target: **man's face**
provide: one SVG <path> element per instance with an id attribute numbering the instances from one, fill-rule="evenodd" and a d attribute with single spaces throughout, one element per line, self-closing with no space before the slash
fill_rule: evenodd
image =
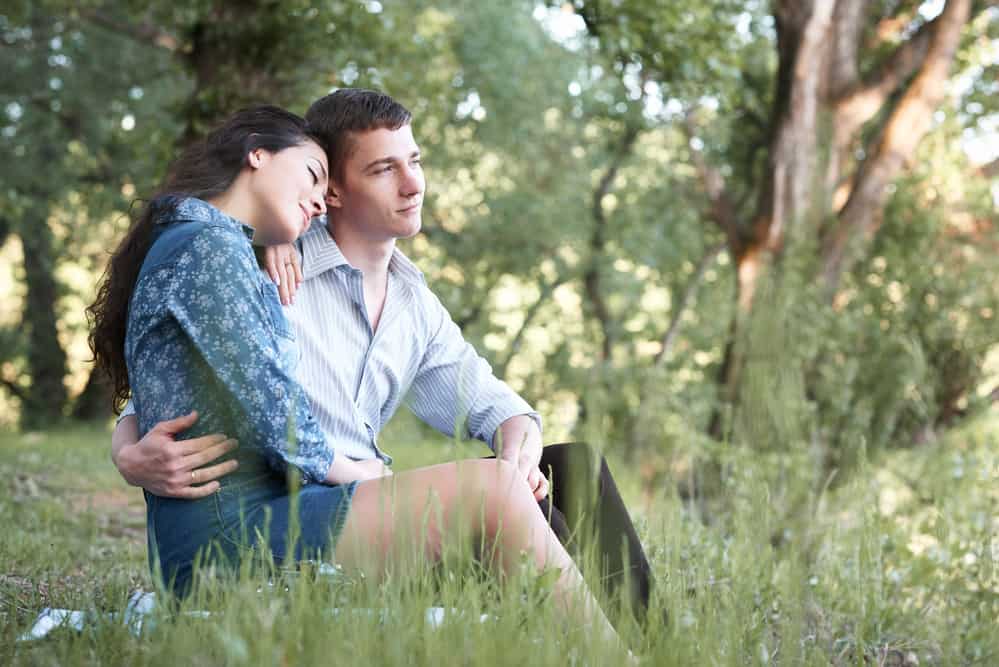
<path id="1" fill-rule="evenodd" d="M 339 225 L 348 226 L 359 235 L 374 242 L 411 237 L 420 230 L 422 206 L 425 184 L 419 149 L 413 136 L 411 126 L 407 124 L 396 130 L 378 129 L 352 135 L 353 149 L 343 166 L 342 176 L 331 181 L 327 204 L 331 213 L 335 213 Z"/>

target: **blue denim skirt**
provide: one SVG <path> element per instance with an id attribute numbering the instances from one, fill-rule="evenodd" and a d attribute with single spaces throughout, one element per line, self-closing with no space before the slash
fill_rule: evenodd
<path id="1" fill-rule="evenodd" d="M 238 474 L 220 480 L 221 487 L 216 494 L 197 500 L 184 500 L 160 497 L 146 492 L 149 559 L 154 575 L 159 574 L 166 588 L 179 596 L 186 596 L 190 591 L 196 564 L 215 566 L 216 571 L 236 571 L 247 558 L 261 558 L 281 565 L 310 559 L 332 561 L 335 545 L 344 524 L 357 483 L 332 486 L 309 484 L 292 493 L 285 478 L 272 472 L 259 470 L 249 475 Z"/>

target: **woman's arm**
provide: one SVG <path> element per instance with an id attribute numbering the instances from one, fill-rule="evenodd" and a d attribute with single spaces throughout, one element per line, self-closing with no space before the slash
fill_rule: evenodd
<path id="1" fill-rule="evenodd" d="M 238 466 L 237 460 L 230 460 L 208 467 L 204 466 L 231 451 L 237 446 L 237 442 L 218 433 L 188 440 L 176 440 L 175 436 L 191 427 L 197 421 L 197 412 L 186 415 L 159 423 L 140 440 L 138 433 L 138 422 L 134 415 L 125 416 L 117 425 L 112 436 L 112 461 L 122 476 L 130 485 L 141 487 L 158 496 L 189 499 L 202 498 L 218 490 L 219 478 L 234 471 Z"/>

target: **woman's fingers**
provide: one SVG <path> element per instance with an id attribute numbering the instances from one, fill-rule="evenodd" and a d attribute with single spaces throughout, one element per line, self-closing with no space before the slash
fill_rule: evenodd
<path id="1" fill-rule="evenodd" d="M 293 293 L 291 290 L 291 286 L 294 282 L 288 276 L 288 269 L 287 265 L 282 265 L 278 270 L 280 277 L 278 284 L 278 291 L 280 300 L 283 305 L 289 305 L 291 302 Z"/>
<path id="2" fill-rule="evenodd" d="M 283 267 L 284 273 L 282 279 L 282 291 L 286 293 L 288 298 L 287 303 L 283 298 L 281 302 L 285 305 L 292 303 L 300 281 L 300 270 L 298 266 L 297 253 L 292 251 L 288 253 L 284 261 Z"/>
<path id="3" fill-rule="evenodd" d="M 283 305 L 288 305 L 293 302 L 295 291 L 302 280 L 302 276 L 297 252 L 292 244 L 269 246 L 264 250 L 264 267 L 270 278 L 277 287 L 280 300 Z"/>

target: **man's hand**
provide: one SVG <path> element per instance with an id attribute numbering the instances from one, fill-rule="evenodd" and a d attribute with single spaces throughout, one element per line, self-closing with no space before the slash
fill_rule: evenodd
<path id="1" fill-rule="evenodd" d="M 278 289 L 280 300 L 283 305 L 290 305 L 294 300 L 294 296 L 303 279 L 298 254 L 294 246 L 290 244 L 267 246 L 263 251 L 264 263 L 264 268 Z"/>
<path id="2" fill-rule="evenodd" d="M 238 461 L 231 460 L 206 467 L 202 467 L 235 449 L 236 441 L 218 433 L 188 440 L 175 440 L 176 434 L 185 431 L 197 421 L 197 412 L 192 412 L 186 415 L 159 423 L 139 441 L 137 421 L 134 416 L 125 417 L 117 426 L 113 435 L 112 460 L 125 480 L 133 486 L 140 486 L 158 496 L 188 499 L 202 498 L 216 492 L 220 486 L 217 479 L 238 468 Z"/>
<path id="3" fill-rule="evenodd" d="M 506 420 L 500 426 L 497 434 L 499 457 L 514 463 L 524 476 L 536 499 L 541 501 L 548 493 L 550 484 L 539 468 L 542 451 L 541 434 L 536 422 L 526 415 L 519 415 Z"/>

